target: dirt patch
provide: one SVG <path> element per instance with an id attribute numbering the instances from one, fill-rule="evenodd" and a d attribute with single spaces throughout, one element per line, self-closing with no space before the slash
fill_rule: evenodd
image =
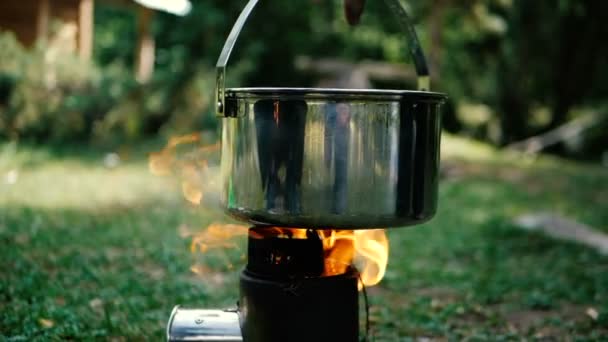
<path id="1" fill-rule="evenodd" d="M 439 309 L 444 307 L 448 305 L 459 301 L 462 297 L 462 295 L 453 289 L 442 287 L 430 287 L 424 288 L 417 289 L 413 291 L 413 297 L 426 297 L 431 298 L 431 307 L 434 309 Z"/>
<path id="2" fill-rule="evenodd" d="M 518 310 L 507 313 L 504 317 L 506 321 L 510 328 L 516 332 L 525 333 L 529 332 L 532 328 L 541 326 L 550 318 L 556 318 L 558 313 L 553 311 L 531 310 Z"/>
<path id="3" fill-rule="evenodd" d="M 514 333 L 532 335 L 536 338 L 551 339 L 567 335 L 569 325 L 587 322 L 591 319 L 585 313 L 589 306 L 576 305 L 572 304 L 564 304 L 553 310 L 539 310 L 525 309 L 505 310 L 499 307 L 498 311 L 503 311 L 502 316 L 510 331 Z"/>
<path id="4" fill-rule="evenodd" d="M 592 318 L 586 314 L 589 306 L 569 304 L 564 304 L 553 310 L 538 310 L 508 307 L 504 305 L 476 306 L 469 308 L 464 312 L 450 318 L 449 323 L 454 329 L 466 331 L 484 326 L 497 334 L 509 333 L 524 336 L 532 336 L 539 339 L 558 340 L 571 334 L 573 327 L 591 323 Z"/>

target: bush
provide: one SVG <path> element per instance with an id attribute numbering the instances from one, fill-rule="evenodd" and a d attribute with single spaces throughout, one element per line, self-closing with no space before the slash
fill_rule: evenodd
<path id="1" fill-rule="evenodd" d="M 103 119 L 96 122 L 93 131 L 93 138 L 97 141 L 124 139 L 131 140 L 153 135 L 162 134 L 167 136 L 179 133 L 191 132 L 195 130 L 210 129 L 215 129 L 217 121 L 214 117 L 212 105 L 214 94 L 214 75 L 212 71 L 200 65 L 186 80 L 178 80 L 179 76 L 168 73 L 157 72 L 151 83 L 134 88 L 106 113 Z"/>
<path id="2" fill-rule="evenodd" d="M 137 139 L 165 130 L 169 135 L 172 130 L 186 131 L 205 127 L 214 128 L 215 120 L 201 120 L 201 113 L 207 113 L 206 118 L 212 117 L 210 103 L 213 96 L 213 75 L 207 68 L 199 67 L 185 80 L 176 80 L 176 74 L 157 72 L 154 80 L 146 85 L 140 85 L 134 79 L 132 73 L 124 64 L 115 62 L 102 67 L 91 61 L 83 60 L 72 52 L 63 48 L 60 42 L 51 42 L 26 49 L 17 41 L 12 33 L 0 32 L 0 138 L 28 140 L 38 142 L 93 141 L 102 143 L 128 139 Z"/>
<path id="3" fill-rule="evenodd" d="M 103 118 L 106 111 L 121 98 L 134 82 L 125 77 L 124 70 L 116 70 L 116 66 L 102 71 L 91 62 L 81 59 L 72 52 L 65 49 L 60 41 L 37 45 L 30 49 L 26 49 L 17 41 L 12 33 L 0 33 L 0 108 L 3 112 L 0 116 L 0 136 L 13 139 L 22 138 L 38 141 L 81 139 L 88 137 L 94 122 Z"/>

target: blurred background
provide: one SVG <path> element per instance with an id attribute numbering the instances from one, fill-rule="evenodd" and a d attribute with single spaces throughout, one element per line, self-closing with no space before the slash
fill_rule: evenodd
<path id="1" fill-rule="evenodd" d="M 0 335 L 11 340 L 100 338 L 118 340 L 161 338 L 172 305 L 186 302 L 207 307 L 233 305 L 238 291 L 238 271 L 244 263 L 240 250 L 202 255 L 189 252 L 203 228 L 223 218 L 218 209 L 197 205 L 217 195 L 190 191 L 194 188 L 212 185 L 218 150 L 207 149 L 195 158 L 209 160 L 209 169 L 199 170 L 180 153 L 215 145 L 220 121 L 213 114 L 215 64 L 221 48 L 245 1 L 205 0 L 24 0 L 0 2 Z M 607 2 L 568 0 L 527 1 L 521 0 L 403 0 L 413 20 L 431 68 L 433 90 L 449 94 L 443 117 L 442 174 L 438 216 L 420 228 L 390 230 L 391 255 L 385 280 L 372 290 L 372 324 L 378 342 L 413 339 L 522 337 L 598 339 L 608 334 L 608 121 Z M 227 86 L 304 86 L 415 89 L 415 76 L 403 35 L 382 1 L 368 0 L 360 25 L 351 28 L 344 19 L 342 0 L 302 0 L 285 2 L 262 1 L 245 27 L 228 67 Z M 161 150 L 161 168 L 149 171 L 148 154 Z"/>
<path id="2" fill-rule="evenodd" d="M 28 0 L 18 3 L 6 2 L 0 12 L 0 111 L 0 135 L 3 139 L 39 142 L 61 142 L 114 143 L 193 130 L 215 130 L 218 121 L 213 118 L 212 105 L 214 64 L 233 21 L 243 6 L 241 2 L 211 1 L 180 1 L 134 1 L 122 0 L 56 1 Z M 567 123 L 573 126 L 553 139 L 539 140 L 548 152 L 599 162 L 606 151 L 607 119 L 605 114 L 608 68 L 603 59 L 608 49 L 602 41 L 608 30 L 601 17 L 607 6 L 599 2 L 562 0 L 537 3 L 509 0 L 479 1 L 412 1 L 407 2 L 431 66 L 434 90 L 449 93 L 450 99 L 444 118 L 444 130 L 502 146 L 512 144 L 556 129 Z M 413 89 L 414 73 L 408 65 L 408 49 L 398 27 L 381 1 L 368 1 L 362 24 L 352 29 L 343 19 L 341 2 L 326 0 L 307 0 L 285 6 L 263 5 L 255 13 L 237 45 L 229 70 L 229 86 L 314 86 L 330 82 L 357 87 Z"/>

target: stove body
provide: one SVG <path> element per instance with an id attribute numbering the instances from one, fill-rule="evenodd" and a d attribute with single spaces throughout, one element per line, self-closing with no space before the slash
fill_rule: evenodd
<path id="1" fill-rule="evenodd" d="M 343 273 L 334 275 L 325 275 L 327 259 L 325 258 L 322 242 L 315 231 L 308 230 L 305 238 L 275 237 L 262 237 L 263 231 L 268 228 L 251 228 L 248 241 L 248 263 L 240 277 L 240 297 L 236 308 L 232 310 L 210 310 L 174 308 L 167 329 L 167 340 L 172 341 L 290 341 L 298 342 L 313 341 L 359 341 L 359 310 L 358 295 L 359 273 L 352 267 L 346 267 Z"/>

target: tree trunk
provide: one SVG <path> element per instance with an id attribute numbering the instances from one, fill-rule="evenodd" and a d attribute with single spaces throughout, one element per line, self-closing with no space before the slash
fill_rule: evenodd
<path id="1" fill-rule="evenodd" d="M 151 30 L 151 24 L 154 13 L 151 9 L 140 6 L 138 16 L 138 39 L 136 57 L 137 55 L 136 64 L 136 79 L 141 83 L 147 83 L 151 78 L 153 73 L 155 60 L 155 42 Z"/>
<path id="2" fill-rule="evenodd" d="M 92 54 L 94 22 L 93 16 L 94 6 L 94 0 L 81 0 L 79 6 L 78 29 L 78 46 L 79 56 L 83 59 L 90 59 Z"/>

